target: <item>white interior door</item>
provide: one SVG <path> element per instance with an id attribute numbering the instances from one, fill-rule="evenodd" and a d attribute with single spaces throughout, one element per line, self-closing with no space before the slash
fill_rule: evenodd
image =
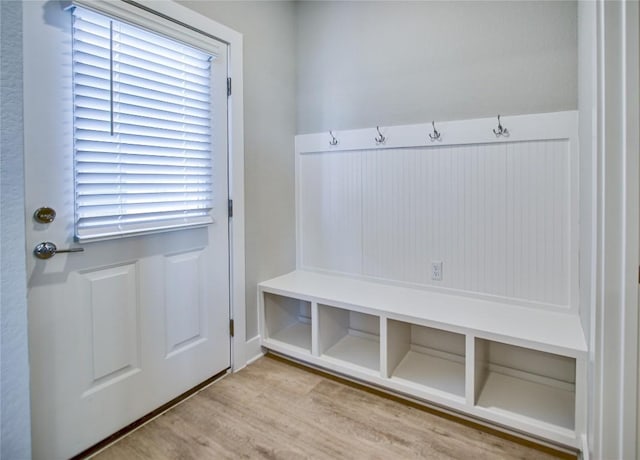
<path id="1" fill-rule="evenodd" d="M 80 244 L 74 242 L 73 116 L 71 45 L 71 13 L 62 9 L 59 2 L 24 1 L 24 47 L 26 195 L 31 382 L 34 459 L 68 458 L 92 445 L 201 382 L 230 367 L 229 306 L 229 245 L 227 206 L 228 191 L 226 93 L 226 44 L 213 63 L 213 118 L 214 224 L 204 227 Z M 32 256 L 33 247 L 46 240 L 63 249 L 82 246 L 83 253 L 60 253 L 45 261 Z M 33 212 L 44 205 L 58 212 L 54 221 L 45 225 L 33 219 Z"/>

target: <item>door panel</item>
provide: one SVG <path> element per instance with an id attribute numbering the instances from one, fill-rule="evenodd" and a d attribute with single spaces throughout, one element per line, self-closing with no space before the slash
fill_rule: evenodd
<path id="1" fill-rule="evenodd" d="M 127 264 L 115 267 L 102 268 L 78 274 L 83 286 L 78 286 L 80 291 L 86 293 L 86 297 L 79 300 L 90 311 L 92 339 L 90 346 L 92 353 L 92 365 L 93 373 L 91 386 L 103 385 L 125 374 L 140 368 L 139 345 L 140 338 L 138 317 L 139 316 L 136 269 L 136 264 Z"/>
<path id="2" fill-rule="evenodd" d="M 52 241 L 61 249 L 80 246 L 74 242 L 73 111 L 71 53 L 71 15 L 55 1 L 23 1 L 26 203 L 29 303 L 29 330 L 31 373 L 33 454 L 36 459 L 67 458 L 87 448 L 206 379 L 230 366 L 229 307 L 229 278 L 226 86 L 226 52 L 213 61 L 214 113 L 213 128 L 214 224 L 205 227 L 83 244 L 84 253 L 58 254 L 47 260 L 36 259 L 31 253 L 38 242 Z M 32 214 L 40 206 L 51 206 L 58 214 L 51 224 L 35 223 Z"/>
<path id="3" fill-rule="evenodd" d="M 206 338 L 206 332 L 201 329 L 205 324 L 204 320 L 203 295 L 201 288 L 203 284 L 202 249 L 183 254 L 164 257 L 165 275 L 165 306 L 167 346 L 166 352 L 168 356 L 179 353 Z"/>

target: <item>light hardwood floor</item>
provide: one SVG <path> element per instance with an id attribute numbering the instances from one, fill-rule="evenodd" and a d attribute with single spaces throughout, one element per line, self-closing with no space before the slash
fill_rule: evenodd
<path id="1" fill-rule="evenodd" d="M 275 358 L 266 356 L 236 374 L 225 377 L 95 456 L 99 460 L 122 459 L 227 459 L 250 458 L 279 459 L 402 459 L 422 458 L 435 459 L 543 459 L 563 458 L 478 429 L 328 377 Z"/>

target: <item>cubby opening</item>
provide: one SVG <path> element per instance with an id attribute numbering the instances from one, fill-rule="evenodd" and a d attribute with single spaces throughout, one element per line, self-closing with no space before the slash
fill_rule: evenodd
<path id="1" fill-rule="evenodd" d="M 575 392 L 576 360 L 572 358 L 483 339 L 475 339 L 475 397 L 477 406 L 506 415 L 523 417 L 570 430 L 575 430 Z"/>
<path id="2" fill-rule="evenodd" d="M 265 335 L 266 339 L 278 341 L 288 345 L 302 349 L 307 352 L 311 353 L 311 303 L 307 301 L 282 296 L 264 292 Z"/>
<path id="3" fill-rule="evenodd" d="M 413 385 L 415 384 L 462 399 L 465 399 L 465 335 L 389 319 L 387 325 L 388 338 L 387 343 L 387 376 L 393 379 Z"/>
<path id="4" fill-rule="evenodd" d="M 380 319 L 376 316 L 324 305 L 318 305 L 319 335 L 319 355 L 340 360 L 365 369 L 379 373 L 380 367 Z"/>

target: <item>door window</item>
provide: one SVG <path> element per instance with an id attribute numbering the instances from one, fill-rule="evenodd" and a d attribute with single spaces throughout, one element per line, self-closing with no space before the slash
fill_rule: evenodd
<path id="1" fill-rule="evenodd" d="M 80 7 L 74 9 L 73 38 L 75 233 L 77 241 L 87 241 L 211 224 L 212 195 L 211 72 L 214 55 L 183 43 Z"/>

